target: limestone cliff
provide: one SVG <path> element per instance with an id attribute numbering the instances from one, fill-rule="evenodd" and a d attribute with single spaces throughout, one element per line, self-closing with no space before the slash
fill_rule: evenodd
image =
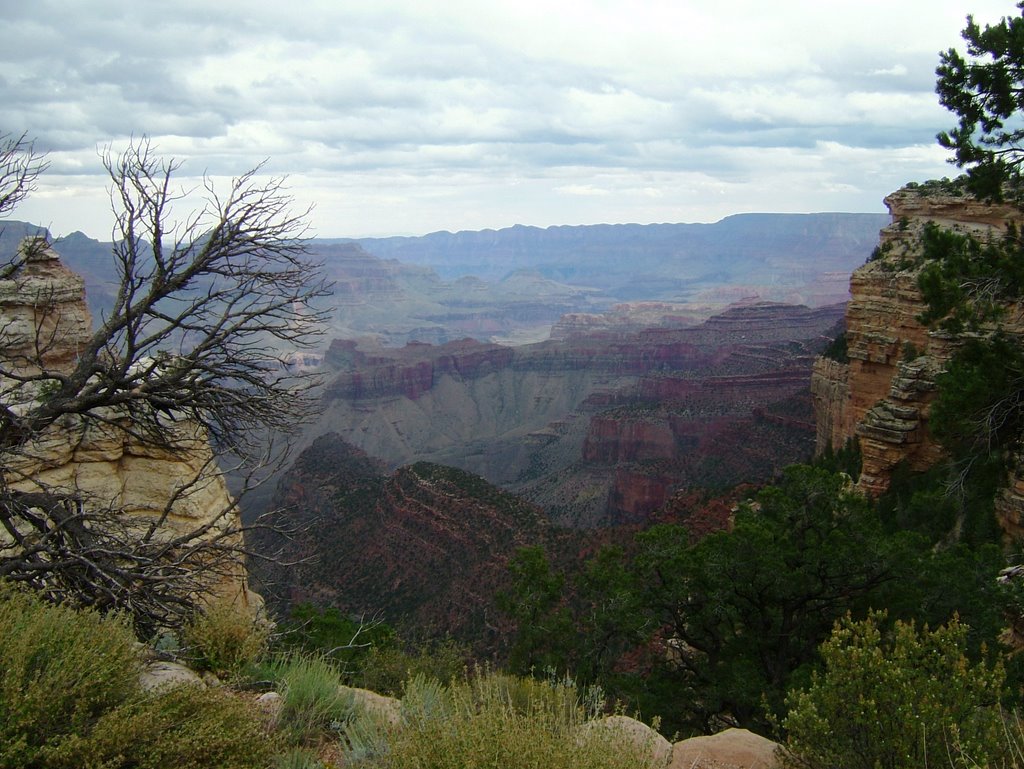
<path id="1" fill-rule="evenodd" d="M 2 456 L 3 481 L 16 491 L 60 490 L 72 493 L 86 506 L 120 511 L 121 523 L 128 531 L 144 532 L 155 522 L 159 537 L 168 539 L 209 526 L 206 536 L 239 537 L 240 519 L 235 503 L 228 491 L 203 430 L 187 420 L 167 421 L 168 440 L 157 446 L 132 431 L 128 414 L 107 408 L 100 419 L 85 420 L 69 415 Z M 25 261 L 0 280 L 0 347 L 4 369 L 12 375 L 37 373 L 41 368 L 57 373 L 72 372 L 79 352 L 93 331 L 82 279 L 62 265 L 57 254 L 39 241 L 24 245 Z M 30 408 L 35 399 L 46 397 L 45 386 L 8 377 L 0 379 L 4 402 L 15 409 Z M 247 590 L 244 564 L 238 563 L 216 588 L 221 594 L 238 598 L 255 609 L 260 599 Z"/>
<path id="2" fill-rule="evenodd" d="M 934 185 L 908 186 L 884 199 L 893 221 L 881 230 L 879 247 L 871 260 L 853 273 L 850 283 L 851 298 L 846 311 L 847 362 L 818 358 L 812 376 L 819 453 L 828 445 L 838 448 L 851 438 L 858 437 L 864 462 L 859 487 L 874 496 L 888 489 L 894 467 L 902 461 L 912 470 L 924 470 L 940 460 L 943 453 L 928 431 L 929 408 L 936 390 L 935 379 L 950 359 L 958 340 L 943 331 L 930 331 L 917 320 L 925 306 L 917 281 L 920 268 L 913 263 L 920 254 L 920 236 L 927 223 L 985 238 L 1002 233 L 1011 222 L 1021 224 L 1021 212 L 1012 206 L 985 203 Z M 1006 510 L 1003 517 L 1014 515 Z"/>

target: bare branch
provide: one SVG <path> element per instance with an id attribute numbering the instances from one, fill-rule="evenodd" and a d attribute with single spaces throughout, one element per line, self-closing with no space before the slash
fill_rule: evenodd
<path id="1" fill-rule="evenodd" d="M 0 217 L 7 215 L 35 189 L 37 179 L 50 166 L 44 155 L 35 150 L 34 142 L 28 139 L 26 133 L 18 136 L 7 133 L 0 133 Z"/>
<path id="2" fill-rule="evenodd" d="M 107 150 L 101 157 L 111 179 L 111 201 L 116 217 L 112 254 L 119 281 L 113 308 L 91 330 L 84 329 L 69 355 L 67 298 L 33 289 L 48 253 L 25 251 L 3 269 L 0 279 L 14 282 L 13 296 L 32 299 L 18 318 L 0 318 L 0 492 L 0 577 L 29 583 L 53 599 L 132 612 L 140 631 L 179 622 L 218 578 L 237 572 L 245 550 L 237 508 L 231 499 L 199 520 L 182 523 L 179 510 L 210 484 L 223 484 L 224 473 L 214 456 L 230 457 L 246 488 L 272 463 L 271 435 L 292 436 L 314 413 L 316 378 L 287 364 L 293 352 L 317 346 L 326 317 L 317 304 L 330 291 L 306 256 L 307 210 L 294 213 L 282 179 L 259 180 L 258 167 L 234 180 L 222 193 L 210 178 L 203 183 L 204 204 L 180 220 L 171 215 L 187 194 L 174 184 L 179 162 L 159 159 L 145 137 L 117 156 Z M 86 489 L 42 478 L 56 440 L 68 458 L 99 445 L 121 445 L 143 454 L 188 457 L 192 473 L 167 490 L 166 502 L 149 517 L 129 514 L 123 499 L 99 500 Z M 13 209 L 45 167 L 24 137 L 0 145 L 0 196 Z"/>

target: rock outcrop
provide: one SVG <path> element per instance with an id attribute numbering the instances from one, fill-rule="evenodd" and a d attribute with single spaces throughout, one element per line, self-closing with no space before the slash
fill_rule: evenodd
<path id="1" fill-rule="evenodd" d="M 240 521 L 238 511 L 215 461 L 204 430 L 186 420 L 169 421 L 167 440 L 156 446 L 133 431 L 128 413 L 107 408 L 100 419 L 83 420 L 70 414 L 3 457 L 4 481 L 15 491 L 61 490 L 72 493 L 86 506 L 119 512 L 119 524 L 141 533 L 158 521 L 158 536 L 169 538 L 208 527 L 206 536 L 239 536 Z M 31 374 L 43 369 L 62 374 L 73 372 L 79 352 L 92 334 L 92 322 L 85 301 L 83 280 L 62 265 L 57 254 L 40 241 L 26 241 L 24 262 L 0 282 L 0 344 L 4 367 L 9 373 Z M 31 406 L 35 399 L 47 397 L 36 383 L 21 383 L 9 377 L 0 381 L 6 403 L 16 409 Z M 247 590 L 244 564 L 239 562 L 218 588 L 221 594 L 236 597 L 255 610 L 260 598 Z"/>
<path id="2" fill-rule="evenodd" d="M 914 262 L 921 252 L 921 234 L 928 223 L 985 238 L 1003 233 L 1010 224 L 1021 224 L 1021 211 L 1008 205 L 990 204 L 959 194 L 927 187 L 908 186 L 885 198 L 893 221 L 880 232 L 880 244 L 873 259 L 853 273 L 850 283 L 851 297 L 846 314 L 847 363 L 820 358 L 815 364 L 811 383 L 817 426 L 817 451 L 822 452 L 828 444 L 837 449 L 855 436 L 859 441 L 864 462 L 859 487 L 874 496 L 887 490 L 894 469 L 899 463 L 914 471 L 926 470 L 942 458 L 942 451 L 931 436 L 928 427 L 929 407 L 936 393 L 935 379 L 950 359 L 958 341 L 945 332 L 929 330 L 918 319 L 926 307 L 917 282 L 920 269 Z M 1009 511 L 1004 516 L 1019 520 L 1021 516 Z"/>
<path id="3" fill-rule="evenodd" d="M 697 737 L 675 743 L 673 747 L 669 769 L 774 769 L 780 765 L 776 755 L 780 744 L 744 729 L 730 728 L 713 735 Z"/>
<path id="4" fill-rule="evenodd" d="M 655 730 L 638 720 L 622 715 L 613 715 L 584 723 L 579 730 L 581 737 L 594 732 L 605 732 L 615 740 L 620 742 L 624 745 L 636 748 L 646 760 L 645 766 L 656 767 L 665 767 L 670 759 L 673 747 L 669 741 Z"/>

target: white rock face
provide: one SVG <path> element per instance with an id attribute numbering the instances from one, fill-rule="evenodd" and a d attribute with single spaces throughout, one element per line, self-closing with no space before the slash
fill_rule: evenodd
<path id="1" fill-rule="evenodd" d="M 29 239 L 21 246 L 26 261 L 14 274 L 0 280 L 0 345 L 5 361 L 20 367 L 26 374 L 39 371 L 35 361 L 39 350 L 46 368 L 69 371 L 81 347 L 91 334 L 91 318 L 84 300 L 84 280 L 65 267 L 55 252 L 38 241 Z"/>
<path id="2" fill-rule="evenodd" d="M 87 505 L 122 510 L 127 524 L 142 531 L 159 521 L 159 536 L 170 538 L 213 522 L 209 535 L 216 536 L 240 528 L 239 513 L 218 469 L 204 431 L 198 426 L 183 420 L 167 423 L 173 448 L 148 444 L 124 429 L 130 422 L 125 414 L 107 410 L 103 415 L 111 424 L 65 417 L 50 429 L 2 457 L 5 480 L 14 490 L 35 491 L 45 488 L 73 491 Z M 0 283 L 0 358 L 5 368 L 25 375 L 43 369 L 69 374 L 92 333 L 92 323 L 85 301 L 83 279 L 63 266 L 53 249 L 32 247 L 24 264 Z M 223 596 L 237 597 L 255 611 L 263 602 L 247 590 L 244 563 L 217 589 Z M 29 407 L 35 398 L 44 397 L 37 385 L 22 385 L 10 378 L 0 377 L 4 402 Z"/>

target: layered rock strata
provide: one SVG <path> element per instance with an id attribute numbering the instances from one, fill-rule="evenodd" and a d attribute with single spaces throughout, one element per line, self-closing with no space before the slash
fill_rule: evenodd
<path id="1" fill-rule="evenodd" d="M 928 430 L 929 409 L 936 392 L 935 380 L 956 348 L 957 340 L 944 332 L 928 330 L 918 319 L 926 307 L 918 283 L 922 231 L 928 223 L 984 238 L 1001 235 L 1011 223 L 1021 224 L 1021 212 L 1011 206 L 986 203 L 967 197 L 926 187 L 909 186 L 884 199 L 893 221 L 881 230 L 879 247 L 871 260 L 852 274 L 850 284 L 851 297 L 846 314 L 847 363 L 821 358 L 814 365 L 811 388 L 814 400 L 819 454 L 828 445 L 838 449 L 851 438 L 858 437 L 864 462 L 859 487 L 874 496 L 887 490 L 895 466 L 901 463 L 915 471 L 925 470 L 942 458 L 942 451 Z"/>
<path id="2" fill-rule="evenodd" d="M 457 466 L 519 493 L 541 506 L 560 524 L 587 527 L 605 523 L 642 522 L 677 488 L 689 485 L 726 485 L 750 478 L 768 479 L 780 466 L 809 458 L 813 447 L 813 421 L 808 401 L 789 401 L 805 391 L 813 360 L 842 316 L 842 305 L 817 308 L 748 301 L 696 327 L 662 325 L 630 331 L 603 329 L 513 348 L 466 339 L 436 346 L 413 342 L 402 348 L 386 348 L 367 339 L 334 341 L 324 360 L 333 373 L 324 388 L 325 409 L 316 432 L 336 431 L 347 440 L 393 467 L 420 459 Z"/>

